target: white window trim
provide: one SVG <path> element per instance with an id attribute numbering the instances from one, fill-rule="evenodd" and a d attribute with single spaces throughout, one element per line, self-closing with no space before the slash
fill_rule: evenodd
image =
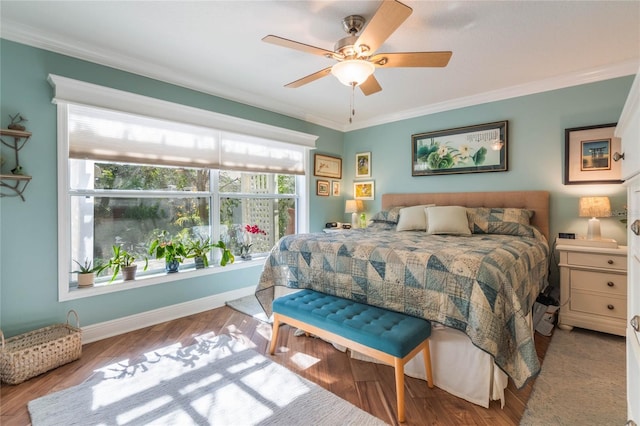
<path id="1" fill-rule="evenodd" d="M 72 290 L 69 285 L 70 281 L 70 271 L 62 265 L 68 264 L 68 257 L 71 250 L 70 231 L 71 227 L 69 210 L 70 200 L 68 162 L 69 141 L 68 136 L 68 115 L 67 102 L 105 108 L 179 122 L 216 128 L 238 133 L 282 141 L 306 147 L 305 152 L 305 164 L 309 165 L 309 149 L 314 149 L 318 136 L 290 130 L 156 99 L 50 74 L 48 80 L 55 92 L 52 102 L 58 105 L 57 114 L 58 213 L 58 300 L 61 302 L 180 280 L 262 265 L 265 259 L 260 259 L 219 267 L 180 272 L 178 276 L 165 274 L 115 285 L 99 286 L 80 290 Z M 298 232 L 309 232 L 309 203 L 307 186 L 311 180 L 309 168 L 306 168 L 306 186 L 297 179 L 299 201 L 298 224 Z"/>

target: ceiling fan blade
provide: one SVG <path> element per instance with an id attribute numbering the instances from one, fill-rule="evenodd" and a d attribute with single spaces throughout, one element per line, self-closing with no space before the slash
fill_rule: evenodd
<path id="1" fill-rule="evenodd" d="M 267 35 L 261 40 L 263 41 L 272 44 L 301 51 L 312 54 L 317 55 L 328 57 L 333 57 L 333 52 L 328 50 L 298 42 L 273 35 Z"/>
<path id="2" fill-rule="evenodd" d="M 384 0 L 374 15 L 364 29 L 355 44 L 356 46 L 367 45 L 369 54 L 375 52 L 385 41 L 409 16 L 412 12 L 411 8 L 395 0 Z"/>
<path id="3" fill-rule="evenodd" d="M 373 74 L 368 77 L 368 78 L 365 82 L 359 85 L 360 88 L 364 95 L 367 96 L 378 92 L 382 90 L 381 86 Z"/>
<path id="4" fill-rule="evenodd" d="M 373 56 L 368 60 L 378 67 L 384 68 L 395 67 L 446 67 L 452 55 L 452 51 L 439 51 L 437 52 L 415 52 L 393 53 L 381 53 Z"/>
<path id="5" fill-rule="evenodd" d="M 324 69 L 287 84 L 284 86 L 290 88 L 297 88 L 317 80 L 326 76 L 331 73 L 331 67 L 329 67 Z"/>

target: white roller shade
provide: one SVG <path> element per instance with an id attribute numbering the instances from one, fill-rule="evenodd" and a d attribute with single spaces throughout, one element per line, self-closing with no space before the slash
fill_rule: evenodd
<path id="1" fill-rule="evenodd" d="M 220 168 L 229 170 L 244 171 L 266 172 L 288 174 L 305 174 L 305 148 L 298 146 L 266 139 L 243 135 L 226 132 L 221 132 L 221 152 L 220 156 L 221 162 Z"/>
<path id="2" fill-rule="evenodd" d="M 69 105 L 68 115 L 69 157 L 73 158 L 156 165 L 191 167 L 218 168 L 219 164 L 218 132 L 213 129 L 91 107 L 73 105 Z"/>

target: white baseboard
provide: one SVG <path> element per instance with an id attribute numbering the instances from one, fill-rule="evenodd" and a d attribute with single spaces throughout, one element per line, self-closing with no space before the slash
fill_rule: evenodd
<path id="1" fill-rule="evenodd" d="M 153 325 L 202 312 L 220 307 L 224 305 L 226 301 L 232 300 L 255 293 L 255 285 L 207 297 L 165 307 L 105 322 L 82 327 L 82 343 L 86 344 Z"/>

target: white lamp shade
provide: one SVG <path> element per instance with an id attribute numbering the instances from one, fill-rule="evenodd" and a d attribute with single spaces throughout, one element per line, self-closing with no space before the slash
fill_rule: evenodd
<path id="1" fill-rule="evenodd" d="M 332 67 L 331 72 L 342 84 L 349 86 L 355 85 L 357 86 L 366 81 L 375 70 L 375 66 L 371 63 L 364 60 L 355 59 L 351 60 L 347 60 L 339 62 Z"/>
<path id="2" fill-rule="evenodd" d="M 346 202 L 345 209 L 345 213 L 356 213 L 362 211 L 364 207 L 362 200 L 347 200 Z"/>

